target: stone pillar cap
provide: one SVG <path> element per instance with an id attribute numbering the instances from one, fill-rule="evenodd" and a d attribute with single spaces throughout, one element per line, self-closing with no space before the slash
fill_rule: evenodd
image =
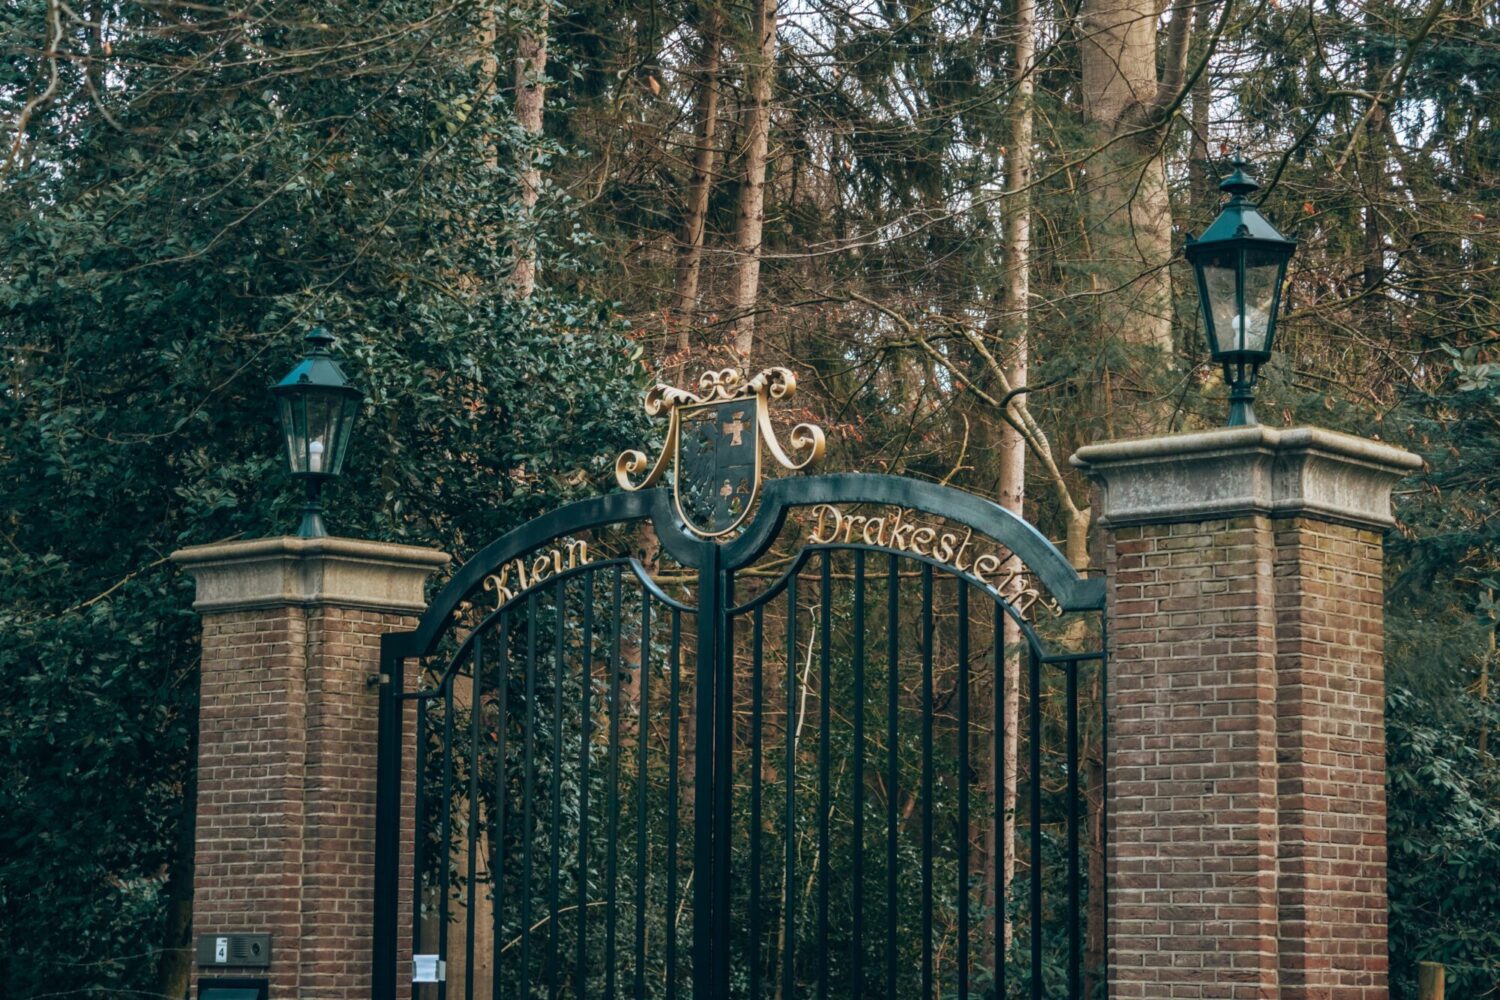
<path id="1" fill-rule="evenodd" d="M 1380 530 L 1391 527 L 1390 486 L 1424 464 L 1419 456 L 1384 443 L 1317 427 L 1277 428 L 1260 425 L 1094 444 L 1079 448 L 1070 461 L 1101 487 L 1101 524 L 1113 527 L 1257 514 L 1278 517 L 1306 516 Z"/>
<path id="2" fill-rule="evenodd" d="M 431 548 L 340 537 L 278 537 L 220 542 L 179 549 L 170 559 L 195 579 L 197 586 L 194 608 L 201 612 L 222 612 L 282 606 L 334 606 L 395 613 L 418 613 L 425 609 L 425 579 L 451 561 L 447 554 Z"/>

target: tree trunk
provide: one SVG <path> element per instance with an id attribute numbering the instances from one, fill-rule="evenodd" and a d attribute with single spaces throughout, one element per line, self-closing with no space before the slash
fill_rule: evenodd
<path id="1" fill-rule="evenodd" d="M 519 125 L 530 139 L 520 155 L 519 173 L 520 189 L 519 199 L 521 224 L 528 229 L 533 223 L 533 211 L 538 201 L 541 176 L 532 145 L 542 135 L 547 57 L 547 7 L 540 6 L 535 25 L 522 30 L 518 39 L 514 70 L 515 92 L 515 116 Z M 515 262 L 509 279 L 512 296 L 519 299 L 529 297 L 535 288 L 537 263 L 535 237 L 527 231 L 513 245 Z"/>
<path id="2" fill-rule="evenodd" d="M 1029 361 L 1029 290 L 1032 199 L 1028 187 L 1031 181 L 1034 114 L 1035 0 L 1017 0 L 1014 14 L 1016 35 L 1013 50 L 1014 97 L 1006 155 L 1006 188 L 1009 194 L 1004 206 L 1005 277 L 1005 330 L 1009 335 L 1007 377 L 1013 388 L 1027 385 Z M 1003 816 L 1002 843 L 1013 848 L 1005 851 L 998 912 L 1005 913 L 1004 903 L 1015 874 L 1015 828 L 1022 634 L 1016 622 L 1007 616 L 1003 620 L 1005 692 L 1003 703 L 994 706 L 1004 727 L 1006 755 L 1003 765 Z M 1001 416 L 1001 435 L 999 445 L 999 504 L 1018 516 L 1024 516 L 1026 444 L 1019 430 Z M 1008 919 L 1003 922 L 1004 945 L 1008 949 L 1013 929 Z M 1013 601 L 1019 596 L 1020 576 L 1006 596 Z"/>
<path id="3" fill-rule="evenodd" d="M 680 241 L 673 320 L 677 326 L 677 350 L 684 356 L 691 350 L 690 327 L 697 305 L 707 210 L 712 190 L 719 97 L 720 41 L 721 26 L 720 13 L 715 3 L 710 2 L 702 12 L 702 66 L 697 103 L 698 127 L 696 147 L 693 154 L 693 170 Z"/>
<path id="4" fill-rule="evenodd" d="M 775 71 L 777 19 L 777 0 L 757 0 L 753 20 L 753 47 L 747 58 L 749 70 L 749 96 L 746 108 L 743 181 L 740 193 L 735 243 L 738 260 L 734 291 L 734 349 L 741 359 L 748 358 L 754 346 L 755 310 L 758 295 L 771 101 Z"/>
<path id="5" fill-rule="evenodd" d="M 1205 72 L 1195 81 L 1191 95 L 1191 117 L 1193 132 L 1190 149 L 1189 176 L 1189 187 L 1193 229 L 1195 233 L 1202 232 L 1215 213 L 1218 200 L 1217 179 L 1211 165 L 1212 150 L 1209 133 L 1211 125 L 1210 113 L 1212 98 L 1210 75 Z M 1196 11 L 1193 31 L 1196 38 L 1207 38 L 1211 28 L 1212 4 L 1203 3 Z"/>
<path id="6" fill-rule="evenodd" d="M 1100 317 L 1103 335 L 1170 353 L 1172 346 L 1172 304 L 1169 265 L 1172 254 L 1172 218 L 1159 128 L 1147 126 L 1158 100 L 1156 0 L 1086 0 L 1082 7 L 1083 37 L 1081 46 L 1084 112 L 1099 151 L 1087 161 L 1088 217 L 1102 287 L 1106 292 Z M 1189 15 L 1180 6 L 1174 22 Z"/>

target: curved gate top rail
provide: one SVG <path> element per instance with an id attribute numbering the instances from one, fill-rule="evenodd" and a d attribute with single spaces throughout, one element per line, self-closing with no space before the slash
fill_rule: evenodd
<path id="1" fill-rule="evenodd" d="M 539 517 L 493 541 L 464 563 L 436 596 L 414 630 L 401 636 L 402 656 L 426 656 L 453 621 L 453 614 L 483 586 L 485 580 L 506 564 L 582 531 L 649 519 L 664 549 L 687 568 L 703 569 L 711 551 L 716 551 L 723 571 L 751 565 L 772 544 L 792 510 L 822 504 L 872 504 L 908 508 L 958 521 L 1005 547 L 1045 586 L 1062 611 L 1095 611 L 1104 609 L 1104 580 L 1080 575 L 1056 546 L 1031 524 L 989 499 L 948 486 L 885 474 L 836 473 L 774 480 L 765 485 L 759 507 L 744 534 L 728 542 L 701 539 L 692 534 L 671 504 L 672 492 L 664 488 L 610 494 L 574 502 Z"/>
<path id="2" fill-rule="evenodd" d="M 773 368 L 747 381 L 728 369 L 703 376 L 698 394 L 657 386 L 646 409 L 671 421 L 660 457 L 626 451 L 615 467 L 623 491 L 560 506 L 486 545 L 454 573 L 413 629 L 382 637 L 373 976 L 375 1000 L 439 1000 L 544 995 L 768 1000 L 775 981 L 782 996 L 946 995 L 981 998 L 1086 996 L 1099 967 L 1082 954 L 1102 926 L 1083 912 L 1103 900 L 1099 859 L 1085 861 L 1084 828 L 1103 830 L 1102 789 L 1081 767 L 1086 738 L 1103 747 L 1104 627 L 1059 628 L 1063 649 L 1049 653 L 1016 597 L 1033 581 L 1056 613 L 1103 611 L 1104 581 L 1083 577 L 1038 529 L 991 500 L 943 485 L 883 474 L 841 473 L 762 480 L 762 449 L 784 468 L 800 471 L 823 454 L 822 431 L 803 423 L 780 445 L 767 406 L 796 388 L 791 372 Z M 591 560 L 585 535 L 648 523 L 661 549 L 696 578 L 696 606 L 671 596 L 629 551 Z M 735 591 L 798 514 L 807 532 L 782 566 L 737 598 Z M 397 955 L 422 955 L 406 994 Z M 431 683 L 408 684 L 406 660 L 418 660 Z M 494 606 L 475 607 L 483 591 L 495 591 Z M 410 946 L 398 928 L 409 906 Z"/>

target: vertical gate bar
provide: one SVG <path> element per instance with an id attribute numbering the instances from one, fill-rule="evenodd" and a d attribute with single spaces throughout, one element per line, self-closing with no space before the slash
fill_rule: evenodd
<path id="1" fill-rule="evenodd" d="M 762 772 L 762 730 L 764 607 L 758 604 L 753 611 L 752 656 L 751 754 L 749 842 L 750 862 L 750 945 L 748 949 L 750 1000 L 760 1000 L 761 986 L 761 885 L 762 869 L 761 846 Z"/>
<path id="2" fill-rule="evenodd" d="M 667 998 L 674 1000 L 677 994 L 677 938 L 676 915 L 678 900 L 678 823 L 679 793 L 678 758 L 680 750 L 680 669 L 681 611 L 672 607 L 670 620 L 669 689 L 669 748 L 667 857 L 666 862 L 667 895 L 665 919 L 666 930 Z"/>
<path id="3" fill-rule="evenodd" d="M 829 917 L 829 902 L 828 898 L 830 870 L 829 855 L 830 769 L 830 721 L 831 681 L 830 650 L 831 612 L 831 551 L 824 549 L 820 566 L 819 621 L 818 637 L 820 666 L 819 681 L 819 789 L 817 839 L 818 847 L 818 997 L 823 1000 L 828 996 L 829 972 L 828 929 Z"/>
<path id="4" fill-rule="evenodd" d="M 526 599 L 526 739 L 522 762 L 523 776 L 520 788 L 520 897 L 520 996 L 531 1000 L 531 841 L 535 839 L 531 818 L 531 796 L 537 782 L 537 639 L 537 595 L 533 592 Z"/>
<path id="5" fill-rule="evenodd" d="M 921 573 L 921 657 L 922 683 L 921 870 L 922 1000 L 931 1000 L 934 996 L 933 914 L 933 800 L 934 794 L 933 739 L 933 574 L 931 563 L 923 563 Z"/>
<path id="6" fill-rule="evenodd" d="M 412 954 L 422 953 L 421 931 L 426 861 L 425 843 L 427 831 L 425 827 L 427 785 L 426 778 L 428 749 L 427 730 L 427 699 L 421 698 L 417 699 L 414 814 L 413 820 L 414 838 L 413 853 L 414 857 L 412 911 Z M 413 985 L 413 997 L 417 992 L 417 987 Z"/>
<path id="7" fill-rule="evenodd" d="M 957 821 L 958 889 L 958 939 L 957 944 L 958 1000 L 967 1000 L 969 989 L 969 797 L 970 775 L 969 750 L 969 650 L 968 583 L 956 576 L 957 647 L 958 667 L 957 681 L 958 805 Z"/>
<path id="8" fill-rule="evenodd" d="M 506 873 L 505 860 L 506 810 L 509 789 L 506 750 L 510 650 L 509 611 L 502 611 L 498 621 L 497 694 L 498 698 L 495 765 L 495 827 L 492 836 L 492 849 L 496 858 L 492 871 L 494 932 L 493 936 L 492 987 L 492 1000 L 501 1000 L 503 920 L 504 894 Z"/>
<path id="9" fill-rule="evenodd" d="M 648 755 L 650 699 L 651 594 L 643 590 L 641 606 L 641 629 L 639 658 L 637 716 L 637 781 L 635 911 L 636 943 L 634 969 L 634 997 L 645 997 L 646 881 L 648 866 L 648 847 L 646 837 L 646 815 L 648 803 Z"/>
<path id="10" fill-rule="evenodd" d="M 712 996 L 715 957 L 714 870 L 716 859 L 713 840 L 716 809 L 713 786 L 715 770 L 714 754 L 715 688 L 718 672 L 716 610 L 720 605 L 717 543 L 708 543 L 704 551 L 707 558 L 699 567 L 698 594 L 695 720 L 694 809 L 692 979 L 694 997 Z"/>
<path id="11" fill-rule="evenodd" d="M 786 631 L 787 635 L 786 721 L 785 814 L 783 833 L 785 842 L 784 913 L 783 921 L 784 941 L 782 958 L 783 998 L 795 997 L 795 974 L 793 966 L 795 953 L 796 904 L 795 861 L 795 836 L 796 736 L 797 726 L 795 697 L 798 658 L 796 634 L 798 608 L 796 572 L 788 578 Z"/>
<path id="12" fill-rule="evenodd" d="M 619 794 L 620 673 L 622 620 L 622 566 L 616 565 L 612 573 L 611 617 L 612 624 L 608 666 L 610 674 L 609 688 L 610 722 L 608 745 L 609 794 L 607 835 L 606 909 L 606 961 L 605 965 L 606 995 L 611 1000 L 617 995 L 617 913 Z"/>
<path id="13" fill-rule="evenodd" d="M 710 996 L 727 997 L 730 989 L 731 877 L 732 853 L 732 812 L 734 788 L 732 777 L 733 731 L 733 661 L 732 624 L 723 610 L 733 601 L 733 579 L 731 573 L 723 572 L 718 546 L 713 544 L 708 567 L 715 581 L 711 626 L 713 630 L 712 645 L 717 673 L 716 688 L 717 716 L 714 728 L 716 749 L 714 790 L 716 849 L 713 907 L 715 935 L 714 944 L 714 978 Z"/>
<path id="14" fill-rule="evenodd" d="M 589 798 L 593 720 L 591 708 L 593 677 L 595 570 L 586 570 L 582 576 L 582 588 L 585 595 L 583 606 L 581 664 L 581 722 L 579 752 L 579 840 L 577 871 L 577 911 L 578 931 L 574 978 L 575 995 L 581 1000 L 587 996 L 587 931 L 589 876 Z"/>
<path id="15" fill-rule="evenodd" d="M 465 971 L 464 988 L 465 1000 L 473 1000 L 473 978 L 475 941 L 478 805 L 478 787 L 480 732 L 480 698 L 483 675 L 483 634 L 475 636 L 472 650 L 470 708 L 469 814 L 466 834 L 468 859 L 466 901 Z"/>
<path id="16" fill-rule="evenodd" d="M 1108 803 L 1107 786 L 1102 786 L 1098 791 L 1100 818 L 1100 853 L 1091 863 L 1103 866 L 1104 877 L 1100 879 L 1100 884 L 1106 887 L 1106 897 L 1100 900 L 1096 910 L 1100 917 L 1101 925 L 1099 940 L 1106 943 L 1104 950 L 1104 967 L 1098 970 L 1102 979 L 1108 983 L 1108 917 L 1109 911 L 1107 895 L 1108 877 L 1107 861 L 1109 845 Z M 1100 657 L 1098 661 L 1100 697 L 1098 706 L 1100 733 L 1100 777 L 1104 779 L 1106 762 L 1110 761 L 1108 743 L 1108 616 L 1101 614 L 1099 643 Z"/>
<path id="17" fill-rule="evenodd" d="M 526 608 L 527 618 L 527 644 L 525 669 L 526 705 L 523 763 L 523 819 L 521 835 L 523 849 L 521 891 L 521 998 L 531 999 L 530 976 L 531 972 L 530 943 L 533 864 L 532 853 L 534 837 L 533 822 L 533 797 L 535 778 L 535 721 L 537 713 L 536 696 L 537 625 L 538 603 L 534 591 L 528 596 Z"/>
<path id="18" fill-rule="evenodd" d="M 550 865 L 548 889 L 548 979 L 549 997 L 556 1000 L 559 991 L 561 930 L 559 914 L 560 902 L 562 763 L 562 734 L 563 686 L 566 656 L 566 627 L 567 581 L 564 577 L 553 587 L 555 624 L 554 647 L 551 779 L 551 827 L 549 835 Z"/>
<path id="19" fill-rule="evenodd" d="M 372 957 L 372 1000 L 395 1000 L 397 971 L 396 956 L 399 934 L 399 900 L 401 889 L 401 868 L 400 828 L 403 817 L 403 769 L 404 659 L 393 651 L 394 634 L 386 634 L 381 641 L 380 682 L 378 707 L 377 778 L 375 831 L 375 903 Z"/>
<path id="20" fill-rule="evenodd" d="M 855 699 L 852 736 L 854 751 L 852 783 L 852 919 L 850 955 L 851 996 L 857 997 L 863 994 L 863 884 L 864 838 L 863 831 L 865 738 L 864 734 L 865 696 L 865 549 L 856 549 L 854 553 L 853 636 L 853 687 Z"/>
<path id="21" fill-rule="evenodd" d="M 1079 914 L 1080 910 L 1078 738 L 1078 688 L 1077 679 L 1078 661 L 1066 663 L 1066 722 L 1067 780 L 1068 924 L 1069 961 L 1068 970 L 1068 988 L 1070 1000 L 1080 997 L 1081 948 Z"/>
<path id="22" fill-rule="evenodd" d="M 997 600 L 994 605 L 993 637 L 993 688 L 992 723 L 994 731 L 993 781 L 994 809 L 994 883 L 992 887 L 994 902 L 994 960 L 997 1000 L 1003 1000 L 1006 996 L 1008 905 L 1007 857 L 1013 846 L 1005 834 L 1005 738 L 1006 664 L 1005 633 L 1006 612 L 1003 604 Z"/>
<path id="23" fill-rule="evenodd" d="M 1027 644 L 1029 699 L 1028 708 L 1029 772 L 1028 776 L 1030 817 L 1030 907 L 1031 989 L 1033 997 L 1045 996 L 1043 980 L 1042 847 L 1041 807 L 1041 672 L 1038 651 Z"/>
<path id="24" fill-rule="evenodd" d="M 888 557 L 887 572 L 887 765 L 886 785 L 887 825 L 886 856 L 886 919 L 887 927 L 886 954 L 886 996 L 894 998 L 897 994 L 897 866 L 899 762 L 898 747 L 899 728 L 898 721 L 899 699 L 899 574 L 898 557 L 893 554 Z"/>
<path id="25" fill-rule="evenodd" d="M 442 804 L 441 820 L 442 866 L 440 875 L 439 930 L 439 956 L 445 963 L 448 958 L 449 897 L 451 888 L 452 810 L 454 713 L 454 677 L 449 677 L 444 693 Z M 446 979 L 440 979 L 437 990 L 438 1000 L 445 1000 L 447 993 Z"/>

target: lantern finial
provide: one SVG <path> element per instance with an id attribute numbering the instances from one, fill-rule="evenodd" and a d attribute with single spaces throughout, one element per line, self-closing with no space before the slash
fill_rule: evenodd
<path id="1" fill-rule="evenodd" d="M 308 346 L 308 354 L 314 354 L 325 355 L 331 353 L 337 339 L 319 321 L 308 331 L 304 339 Z"/>
<path id="2" fill-rule="evenodd" d="M 1250 164 L 1237 148 L 1230 162 L 1233 171 L 1221 180 L 1220 190 L 1232 195 L 1235 201 L 1243 201 L 1247 196 L 1261 188 L 1258 182 L 1249 172 Z"/>

